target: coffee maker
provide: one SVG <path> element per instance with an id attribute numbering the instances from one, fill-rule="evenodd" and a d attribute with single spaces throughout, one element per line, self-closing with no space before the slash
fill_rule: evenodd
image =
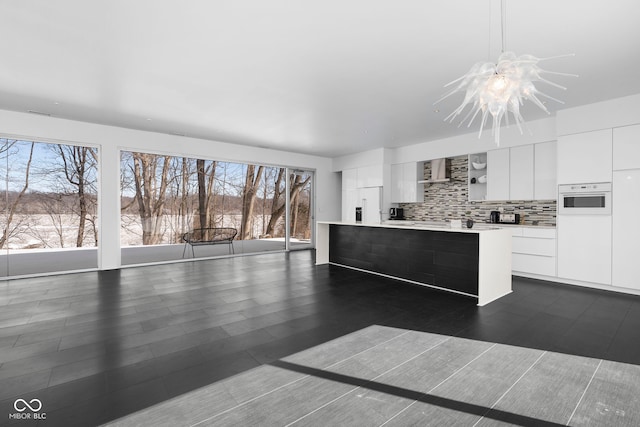
<path id="1" fill-rule="evenodd" d="M 390 208 L 389 213 L 389 219 L 392 220 L 403 220 L 404 218 L 404 212 L 403 208 Z"/>
<path id="2" fill-rule="evenodd" d="M 355 215 L 356 223 L 361 223 L 363 218 L 363 211 L 362 207 L 356 207 L 355 210 Z"/>

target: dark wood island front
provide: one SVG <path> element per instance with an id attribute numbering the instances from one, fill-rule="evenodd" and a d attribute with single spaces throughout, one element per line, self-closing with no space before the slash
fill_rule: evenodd
<path id="1" fill-rule="evenodd" d="M 392 224 L 367 224 L 332 222 L 319 222 L 318 227 L 316 264 L 329 263 L 368 272 L 477 298 L 479 305 L 484 305 L 511 292 L 511 235 L 508 230 L 492 229 L 464 229 L 445 226 L 427 226 L 419 224 L 398 225 Z"/>

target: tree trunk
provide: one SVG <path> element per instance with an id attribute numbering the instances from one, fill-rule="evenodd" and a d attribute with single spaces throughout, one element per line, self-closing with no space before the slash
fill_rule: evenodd
<path id="1" fill-rule="evenodd" d="M 245 183 L 243 193 L 242 214 L 240 232 L 241 239 L 244 240 L 251 238 L 251 223 L 253 216 L 256 194 L 264 167 L 260 165 L 257 170 L 255 165 L 247 165 L 247 169 Z"/>
<path id="2" fill-rule="evenodd" d="M 196 160 L 197 170 L 198 196 L 198 201 L 199 223 L 197 227 L 196 227 L 194 223 L 194 228 L 207 228 L 207 189 L 205 183 L 205 160 L 198 159 Z"/>
<path id="3" fill-rule="evenodd" d="M 156 172 L 157 162 L 160 157 L 151 154 L 139 153 L 133 153 L 134 169 L 134 181 L 139 213 L 142 225 L 142 239 L 144 245 L 153 245 L 161 242 L 162 219 L 167 187 L 167 180 L 170 163 L 170 157 L 164 156 L 159 186 L 157 182 Z"/>
<path id="4" fill-rule="evenodd" d="M 28 188 L 29 182 L 29 178 L 30 168 L 32 160 L 34 147 L 35 143 L 33 141 L 31 144 L 30 152 L 25 171 L 25 183 L 22 189 L 16 198 L 13 202 L 10 207 L 5 226 L 3 230 L 2 236 L 0 238 L 0 248 L 3 248 L 7 241 L 9 237 L 10 233 L 10 225 L 13 219 L 17 205 L 18 205 L 20 200 L 23 196 Z"/>
<path id="5" fill-rule="evenodd" d="M 274 200 L 274 208 L 272 211 L 270 220 L 267 229 L 267 234 L 273 234 L 278 221 L 281 219 L 285 212 L 285 200 L 283 200 L 276 205 Z M 305 187 L 312 177 L 310 175 L 302 182 L 298 179 L 290 179 L 290 203 L 293 207 L 293 204 L 301 190 Z M 281 184 L 279 182 L 284 174 L 284 167 L 279 174 L 276 188 L 279 188 Z M 292 178 L 294 177 L 299 177 L 299 175 L 293 175 Z M 295 215 L 292 211 L 292 216 Z"/>
<path id="6" fill-rule="evenodd" d="M 215 213 L 215 192 L 214 190 L 217 161 L 212 161 L 211 166 L 207 172 L 208 176 L 207 186 L 206 190 L 207 194 L 206 203 L 206 221 L 207 227 L 215 227 L 213 215 L 212 213 Z"/>
<path id="7" fill-rule="evenodd" d="M 292 183 L 291 188 L 299 188 L 296 192 L 290 196 L 290 237 L 294 236 L 296 232 L 297 224 L 299 201 L 299 195 L 301 187 L 300 184 L 301 176 L 297 174 L 293 174 L 291 178 Z"/>
<path id="8" fill-rule="evenodd" d="M 78 212 L 79 220 L 76 241 L 76 247 L 82 247 L 84 242 L 85 233 L 87 218 L 89 214 L 90 195 L 87 191 L 90 187 L 89 170 L 97 164 L 97 157 L 96 150 L 88 147 L 74 146 L 65 146 L 58 144 L 56 149 L 63 163 L 63 171 L 68 182 L 77 190 L 79 211 Z"/>
<path id="9" fill-rule="evenodd" d="M 87 210 L 87 203 L 85 193 L 85 172 L 87 157 L 87 148 L 83 147 L 74 147 L 74 152 L 76 155 L 77 160 L 76 165 L 78 172 L 78 182 L 77 189 L 78 187 L 79 213 L 79 222 L 76 243 L 76 247 L 82 247 L 84 239 L 86 219 L 88 213 Z"/>
<path id="10" fill-rule="evenodd" d="M 270 217 L 269 222 L 266 229 L 266 234 L 273 236 L 275 235 L 274 232 L 278 221 L 281 217 L 284 212 L 285 200 L 279 201 L 282 196 L 282 181 L 284 178 L 286 170 L 285 168 L 280 168 L 274 185 L 274 194 L 272 199 L 272 203 Z"/>
<path id="11" fill-rule="evenodd" d="M 181 177 L 181 198 L 179 215 L 180 219 L 180 234 L 181 236 L 188 231 L 188 227 L 185 220 L 188 215 L 188 206 L 187 202 L 188 198 L 188 186 L 189 180 L 188 159 L 185 157 L 182 158 Z"/>

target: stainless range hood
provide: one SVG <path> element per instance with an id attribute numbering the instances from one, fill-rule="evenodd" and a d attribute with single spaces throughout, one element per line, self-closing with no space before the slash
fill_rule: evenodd
<path id="1" fill-rule="evenodd" d="M 419 181 L 419 183 L 433 183 L 450 182 L 450 159 L 444 158 L 431 160 L 431 178 L 423 181 Z"/>

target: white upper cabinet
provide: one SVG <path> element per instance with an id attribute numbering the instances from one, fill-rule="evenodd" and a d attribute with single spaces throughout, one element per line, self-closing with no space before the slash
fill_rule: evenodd
<path id="1" fill-rule="evenodd" d="M 534 145 L 534 200 L 557 200 L 557 189 L 556 176 L 557 164 L 556 159 L 557 145 L 555 141 L 550 142 L 540 143 Z"/>
<path id="2" fill-rule="evenodd" d="M 487 200 L 509 200 L 509 190 L 510 186 L 509 182 L 510 174 L 510 153 L 508 148 L 503 149 L 493 150 L 487 152 Z"/>
<path id="3" fill-rule="evenodd" d="M 403 198 L 403 194 L 404 176 L 403 164 L 392 164 L 390 168 L 391 192 L 390 191 L 391 199 L 391 203 L 399 203 L 404 202 Z"/>
<path id="4" fill-rule="evenodd" d="M 342 171 L 342 190 L 344 191 L 351 190 L 355 190 L 357 187 L 357 169 L 347 169 Z"/>
<path id="5" fill-rule="evenodd" d="M 514 200 L 532 200 L 534 197 L 534 145 L 525 145 L 524 146 L 514 147 L 510 149 L 509 181 L 509 199 Z"/>
<path id="6" fill-rule="evenodd" d="M 612 129 L 601 130 L 559 137 L 557 151 L 557 184 L 565 184 L 603 182 L 611 182 L 612 178 Z"/>
<path id="7" fill-rule="evenodd" d="M 553 200 L 557 199 L 556 166 L 556 141 L 488 151 L 486 155 L 487 160 L 486 175 L 487 179 L 486 190 L 486 200 L 500 201 L 505 200 Z M 470 166 L 469 175 L 470 179 L 469 190 L 470 200 L 483 200 L 472 196 L 472 191 L 476 188 L 470 183 L 473 171 Z"/>
<path id="8" fill-rule="evenodd" d="M 406 162 L 408 163 L 396 164 L 391 165 L 391 203 L 399 203 L 424 202 L 424 185 L 417 182 L 424 179 L 424 162 Z"/>
<path id="9" fill-rule="evenodd" d="M 613 170 L 636 169 L 640 169 L 640 125 L 623 127 L 613 129 Z"/>
<path id="10" fill-rule="evenodd" d="M 369 166 L 361 167 L 357 168 L 357 188 L 378 187 L 383 186 L 383 165 L 373 165 Z"/>

